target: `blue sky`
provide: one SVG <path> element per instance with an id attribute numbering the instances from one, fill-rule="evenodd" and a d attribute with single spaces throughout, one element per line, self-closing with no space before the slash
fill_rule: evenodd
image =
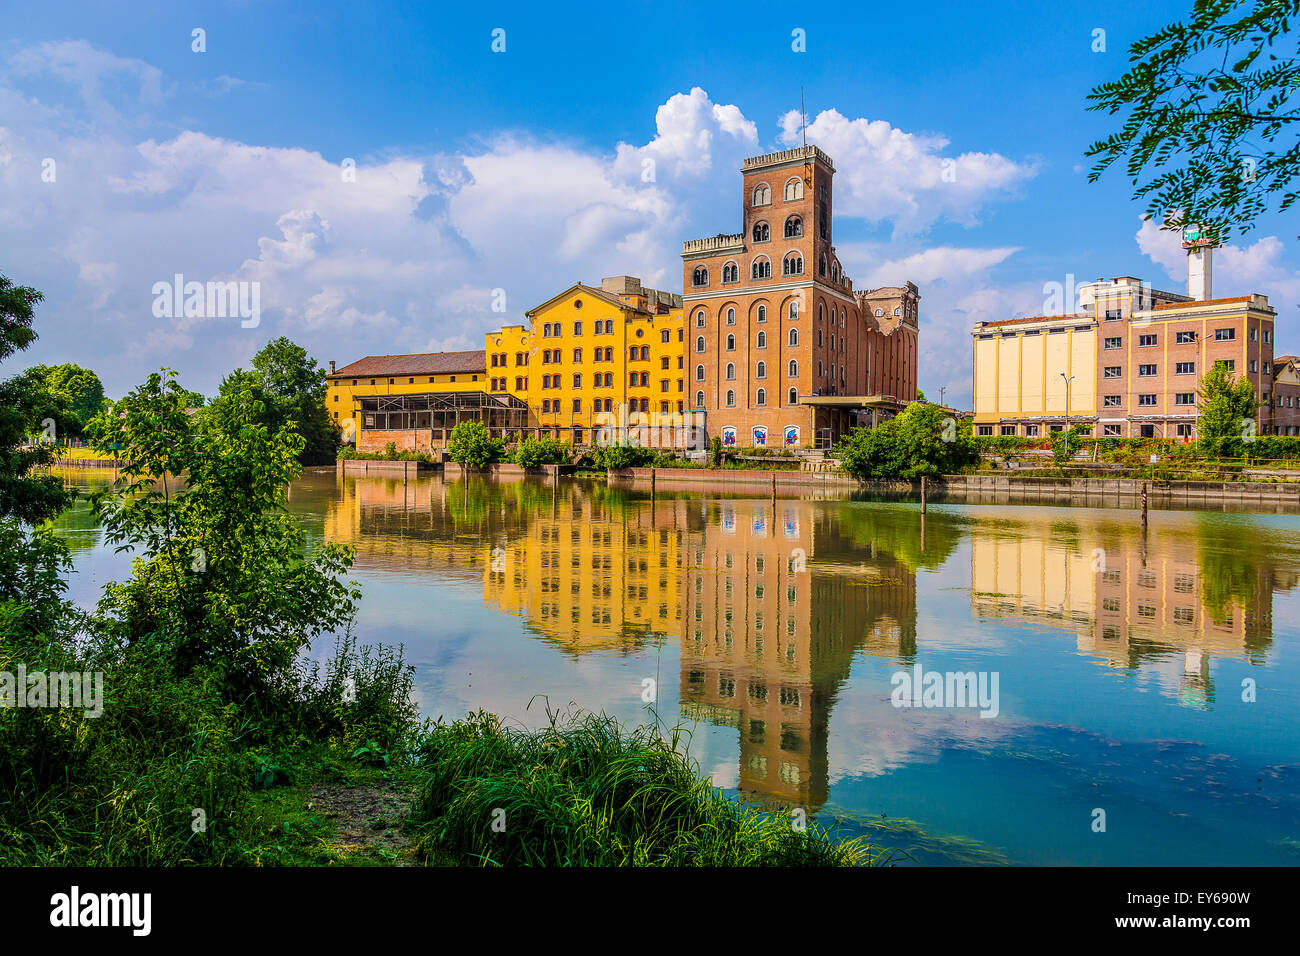
<path id="1" fill-rule="evenodd" d="M 1178 291 L 1186 280 L 1175 241 L 1143 223 L 1122 175 L 1088 186 L 1083 149 L 1115 121 L 1085 111 L 1088 88 L 1123 71 L 1128 42 L 1186 14 L 1190 0 L 1172 3 L 819 5 L 806 11 L 758 4 L 484 5 L 455 9 L 412 4 L 246 3 L 24 4 L 0 40 L 0 273 L 43 290 L 38 345 L 0 371 L 12 372 L 24 361 L 75 361 L 95 368 L 116 396 L 161 365 L 178 369 L 187 386 L 208 392 L 274 335 L 288 334 L 324 362 L 375 353 L 482 347 L 482 331 L 522 320 L 523 312 L 571 283 L 625 272 L 680 292 L 680 240 L 739 229 L 740 159 L 797 141 L 800 86 L 810 114 L 808 136 L 837 161 L 836 243 L 858 288 L 914 280 L 922 287 L 920 385 L 970 406 L 969 328 L 976 320 L 1042 312 L 1045 283 L 1130 274 Z M 1268 293 L 1280 314 L 1279 348 L 1300 350 L 1290 328 L 1300 296 L 1294 225 L 1274 215 L 1216 258 L 1215 293 Z M 261 321 L 155 318 L 151 286 L 180 272 L 189 280 L 259 281 Z M 339 168 L 348 157 L 357 163 L 356 182 L 343 182 Z M 192 51 L 192 29 L 205 30 L 206 52 Z M 490 49 L 495 28 L 505 29 L 505 53 Z M 795 29 L 806 31 L 806 53 L 791 49 Z M 944 161 L 955 162 L 956 182 L 941 181 Z M 497 289 L 505 291 L 505 313 L 491 311 Z M 41 181 L 47 159 L 55 160 L 55 182 Z M 1105 52 L 1092 51 L 1098 29 L 1105 31 Z"/>

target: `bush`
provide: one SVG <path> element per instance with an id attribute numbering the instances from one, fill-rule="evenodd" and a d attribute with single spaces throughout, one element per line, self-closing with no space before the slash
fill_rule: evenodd
<path id="1" fill-rule="evenodd" d="M 568 461 L 570 450 L 569 446 L 548 435 L 540 437 L 529 436 L 522 440 L 512 456 L 514 463 L 526 468 L 536 468 L 546 465 L 562 464 Z"/>
<path id="2" fill-rule="evenodd" d="M 593 458 L 597 467 L 610 471 L 617 471 L 631 468 L 648 467 L 653 466 L 658 453 L 654 449 L 631 445 L 620 444 L 596 448 Z"/>
<path id="3" fill-rule="evenodd" d="M 447 447 L 448 454 L 451 460 L 465 467 L 481 469 L 502 460 L 504 453 L 504 444 L 498 439 L 493 439 L 486 425 L 480 422 L 468 421 L 457 424 L 453 429 Z"/>

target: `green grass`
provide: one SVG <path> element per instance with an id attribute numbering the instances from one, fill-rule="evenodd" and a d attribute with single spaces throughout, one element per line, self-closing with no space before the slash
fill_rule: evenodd
<path id="1" fill-rule="evenodd" d="M 764 813 L 733 801 L 701 777 L 679 750 L 680 736 L 661 737 L 651 726 L 625 730 L 611 717 L 586 713 L 537 731 L 509 729 L 493 716 L 481 712 L 456 723 L 435 723 L 418 749 L 427 775 L 412 817 L 420 832 L 417 854 L 449 853 L 488 866 L 853 866 L 882 862 L 882 857 L 862 839 L 841 842 L 812 823 L 797 828 L 792 815 Z"/>

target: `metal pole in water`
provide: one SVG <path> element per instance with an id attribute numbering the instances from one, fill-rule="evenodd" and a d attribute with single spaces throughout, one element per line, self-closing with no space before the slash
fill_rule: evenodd
<path id="1" fill-rule="evenodd" d="M 1144 531 L 1146 530 L 1148 522 L 1148 502 L 1147 483 L 1143 482 L 1141 486 L 1141 524 Z"/>
<path id="2" fill-rule="evenodd" d="M 921 511 L 923 515 L 926 513 L 927 507 L 927 476 L 921 476 Z"/>

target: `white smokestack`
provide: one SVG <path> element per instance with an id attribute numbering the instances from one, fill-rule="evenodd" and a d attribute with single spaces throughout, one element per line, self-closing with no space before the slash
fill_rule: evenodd
<path id="1" fill-rule="evenodd" d="M 1188 257 L 1188 296 L 1197 301 L 1204 301 L 1212 298 L 1212 246 L 1211 241 L 1199 226 L 1190 226 L 1185 230 L 1183 245 Z"/>

